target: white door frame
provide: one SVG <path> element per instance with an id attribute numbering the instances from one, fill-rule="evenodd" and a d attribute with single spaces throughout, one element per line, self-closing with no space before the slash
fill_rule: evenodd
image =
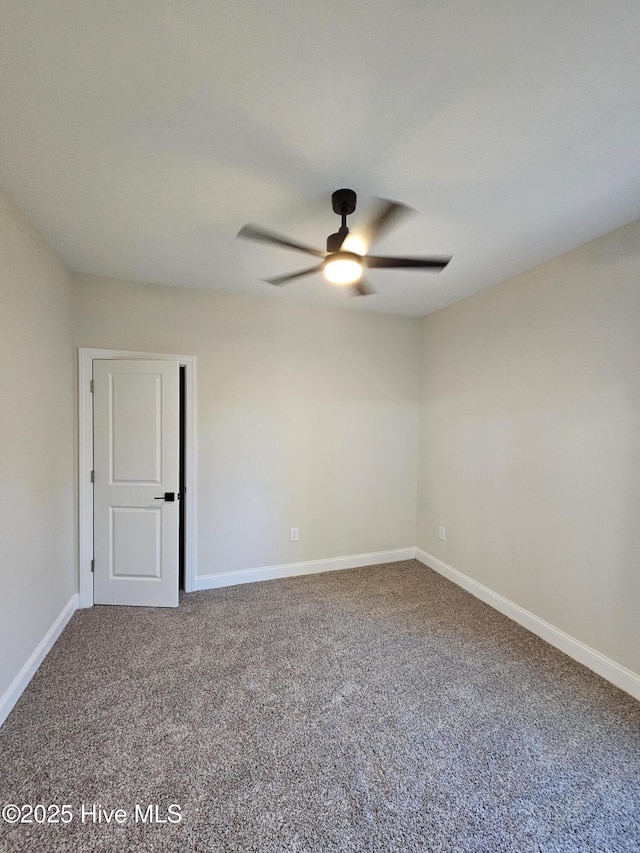
<path id="1" fill-rule="evenodd" d="M 165 354 L 79 347 L 78 352 L 78 374 L 79 384 L 78 405 L 79 427 L 79 543 L 78 554 L 80 607 L 90 607 L 94 605 L 92 562 L 94 553 L 93 530 L 93 487 L 91 481 L 91 472 L 93 468 L 93 411 L 91 385 L 94 359 L 133 359 L 175 361 L 186 368 L 185 409 L 185 478 L 187 490 L 184 537 L 185 549 L 185 562 L 184 583 L 186 592 L 195 591 L 196 565 L 196 467 L 197 451 L 196 428 L 196 356 Z"/>

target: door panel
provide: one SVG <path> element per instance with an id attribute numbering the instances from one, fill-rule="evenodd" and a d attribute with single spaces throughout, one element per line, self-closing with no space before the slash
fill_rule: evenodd
<path id="1" fill-rule="evenodd" d="M 110 478 L 113 483 L 149 483 L 160 484 L 162 479 L 162 448 L 161 444 L 162 428 L 162 377 L 158 375 L 122 374 L 109 375 L 111 408 L 110 413 L 111 419 L 109 440 L 111 445 L 110 459 L 111 465 Z"/>
<path id="2" fill-rule="evenodd" d="M 162 545 L 161 541 L 162 507 L 111 507 L 111 529 L 110 578 L 125 578 L 134 579 L 142 577 L 155 578 L 162 578 Z"/>
<path id="3" fill-rule="evenodd" d="M 178 501 L 164 501 L 164 492 L 179 492 L 179 364 L 167 361 L 93 360 L 94 393 L 94 600 L 96 604 L 122 604 L 148 606 L 178 606 Z"/>

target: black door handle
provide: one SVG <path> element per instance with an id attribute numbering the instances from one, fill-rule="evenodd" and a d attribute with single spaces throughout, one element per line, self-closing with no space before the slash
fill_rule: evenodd
<path id="1" fill-rule="evenodd" d="M 173 492 L 165 492 L 163 496 L 157 497 L 153 499 L 158 500 L 163 500 L 168 502 L 172 502 L 175 501 L 175 493 Z"/>

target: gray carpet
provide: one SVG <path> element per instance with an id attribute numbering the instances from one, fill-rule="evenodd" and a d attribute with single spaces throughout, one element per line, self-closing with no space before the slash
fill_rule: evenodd
<path id="1" fill-rule="evenodd" d="M 1 851 L 461 851 L 640 851 L 640 704 L 422 565 L 412 561 L 185 595 L 178 610 L 101 607 L 76 613 L 0 731 L 0 803 L 71 804 L 70 824 L 0 826 Z M 172 802 L 181 806 L 181 823 L 150 824 L 135 820 L 135 804 L 158 804 L 161 817 Z M 121 826 L 81 820 L 81 804 L 126 809 L 128 822 Z"/>

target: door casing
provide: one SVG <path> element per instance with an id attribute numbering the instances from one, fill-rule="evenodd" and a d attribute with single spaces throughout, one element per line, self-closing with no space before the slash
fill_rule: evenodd
<path id="1" fill-rule="evenodd" d="M 93 486 L 91 482 L 91 472 L 93 468 L 93 412 L 91 386 L 94 359 L 135 359 L 174 361 L 186 368 L 185 409 L 185 475 L 186 487 L 185 520 L 185 569 L 184 576 L 185 592 L 195 591 L 196 565 L 196 510 L 197 490 L 196 486 L 197 454 L 196 427 L 196 356 L 88 348 L 80 347 L 78 351 L 79 403 L 78 407 L 79 421 L 79 529 L 78 562 L 80 607 L 93 607 L 93 576 L 91 563 L 93 558 Z"/>

